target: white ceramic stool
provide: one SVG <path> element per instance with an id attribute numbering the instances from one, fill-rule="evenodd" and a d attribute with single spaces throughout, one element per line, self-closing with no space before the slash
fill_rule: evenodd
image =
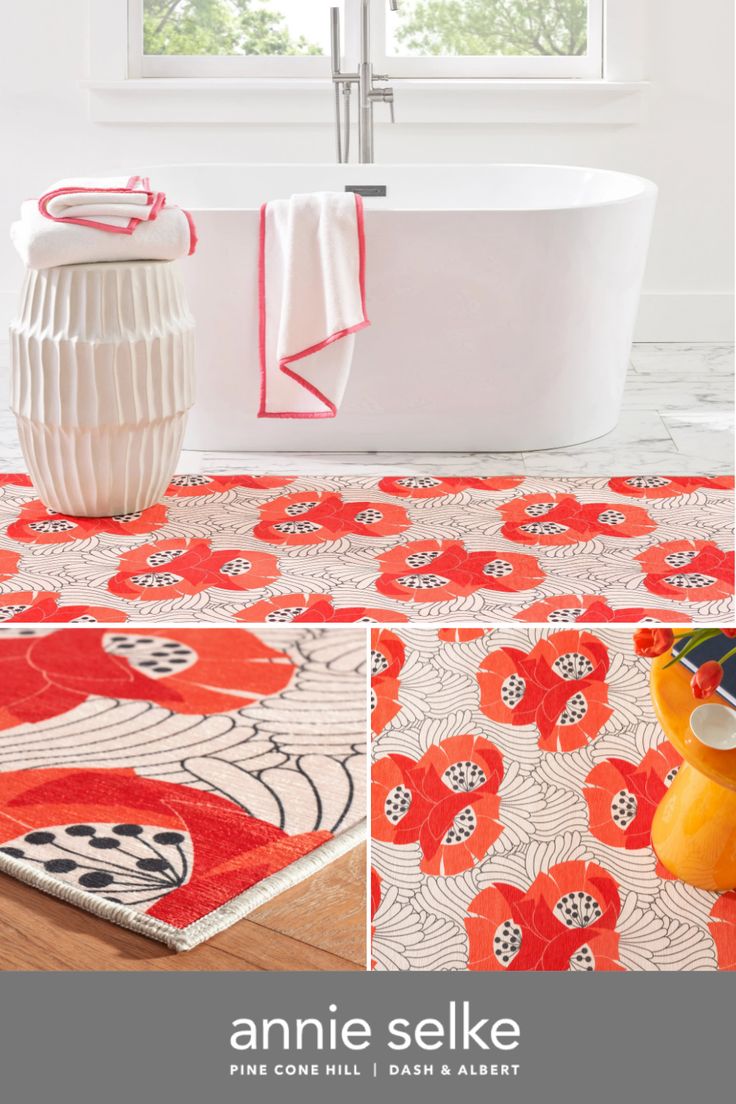
<path id="1" fill-rule="evenodd" d="M 10 327 L 11 367 L 11 407 L 16 417 L 22 451 L 38 496 L 54 511 L 79 516 L 107 516 L 134 513 L 158 502 L 172 476 L 180 453 L 187 413 L 194 399 L 194 321 L 188 309 L 176 262 L 139 261 L 72 265 L 26 272 L 18 318 Z"/>

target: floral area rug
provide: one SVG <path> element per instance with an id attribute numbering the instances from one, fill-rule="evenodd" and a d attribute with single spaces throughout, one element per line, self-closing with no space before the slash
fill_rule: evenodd
<path id="1" fill-rule="evenodd" d="M 373 620 L 442 623 L 502 621 L 633 622 L 650 619 L 684 622 L 730 623 L 734 612 L 733 479 L 726 477 L 533 478 L 349 477 L 268 477 L 177 475 L 161 503 L 141 513 L 105 519 L 78 519 L 49 513 L 24 476 L 0 476 L 0 618 L 8 621 L 317 622 Z"/>
<path id="2" fill-rule="evenodd" d="M 195 946 L 359 843 L 365 832 L 365 641 L 362 629 L 278 628 L 252 631 L 242 628 L 147 630 L 16 627 L 0 629 L 0 870 L 87 910 L 183 951 Z"/>
<path id="3" fill-rule="evenodd" d="M 579 971 L 736 970 L 736 892 L 720 895 L 692 888 L 674 879 L 658 862 L 649 844 L 653 813 L 682 762 L 656 721 L 648 690 L 649 662 L 634 656 L 630 632 L 619 629 L 530 629 L 515 627 L 492 631 L 443 629 L 431 633 L 411 628 L 373 630 L 372 900 L 374 968 L 386 970 Z"/>

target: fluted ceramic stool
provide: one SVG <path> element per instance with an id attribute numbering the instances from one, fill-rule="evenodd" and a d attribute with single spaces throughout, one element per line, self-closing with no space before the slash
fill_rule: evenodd
<path id="1" fill-rule="evenodd" d="M 657 809 L 652 826 L 652 843 L 657 856 L 670 872 L 687 883 L 713 892 L 736 889 L 736 750 L 718 750 L 705 746 L 691 733 L 689 717 L 696 704 L 690 689 L 690 673 L 679 663 L 666 667 L 671 656 L 667 654 L 653 661 L 651 675 L 651 694 L 656 713 L 665 734 L 684 760 L 676 777 Z M 726 704 L 716 694 L 706 700 Z"/>
<path id="2" fill-rule="evenodd" d="M 194 321 L 188 309 L 176 262 L 139 261 L 72 265 L 26 273 L 18 318 L 10 327 L 11 369 L 11 406 L 17 421 L 21 446 L 32 482 L 43 502 L 54 511 L 79 516 L 109 516 L 140 512 L 160 499 L 176 468 L 188 413 L 194 399 Z"/>

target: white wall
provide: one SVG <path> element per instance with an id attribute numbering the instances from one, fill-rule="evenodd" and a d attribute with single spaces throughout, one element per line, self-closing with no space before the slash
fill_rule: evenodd
<path id="1" fill-rule="evenodd" d="M 532 161 L 585 164 L 626 170 L 653 178 L 660 186 L 660 200 L 637 337 L 646 340 L 727 340 L 731 333 L 733 108 L 733 0 L 641 0 L 649 9 L 651 21 L 647 70 L 652 86 L 642 122 L 619 126 L 401 126 L 379 129 L 379 159 L 409 161 Z M 58 177 L 165 161 L 246 160 L 333 160 L 333 137 L 329 119 L 319 127 L 109 125 L 90 122 L 86 92 L 77 83 L 88 75 L 88 3 L 103 4 L 108 0 L 16 0 L 3 5 L 4 24 L 0 38 L 0 131 L 4 166 L 0 183 L 0 227 L 9 225 L 22 198 L 31 196 Z M 3 232 L 0 238 L 0 325 L 11 315 L 22 268 Z"/>

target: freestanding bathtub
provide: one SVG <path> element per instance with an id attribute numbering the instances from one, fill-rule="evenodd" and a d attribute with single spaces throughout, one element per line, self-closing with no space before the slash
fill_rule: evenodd
<path id="1" fill-rule="evenodd" d="M 191 414 L 186 447 L 205 450 L 361 450 L 502 451 L 561 447 L 603 435 L 614 427 L 619 415 L 657 191 L 646 179 L 611 171 L 545 165 L 300 165 L 212 164 L 151 167 L 150 176 L 171 200 L 193 210 L 199 234 L 198 253 L 182 264 L 190 303 L 197 325 L 197 401 Z M 385 196 L 366 197 L 367 309 L 373 326 L 359 334 L 347 393 L 336 419 L 257 419 L 259 380 L 257 290 L 258 214 L 262 201 L 317 190 L 342 190 L 348 185 L 385 187 Z"/>

